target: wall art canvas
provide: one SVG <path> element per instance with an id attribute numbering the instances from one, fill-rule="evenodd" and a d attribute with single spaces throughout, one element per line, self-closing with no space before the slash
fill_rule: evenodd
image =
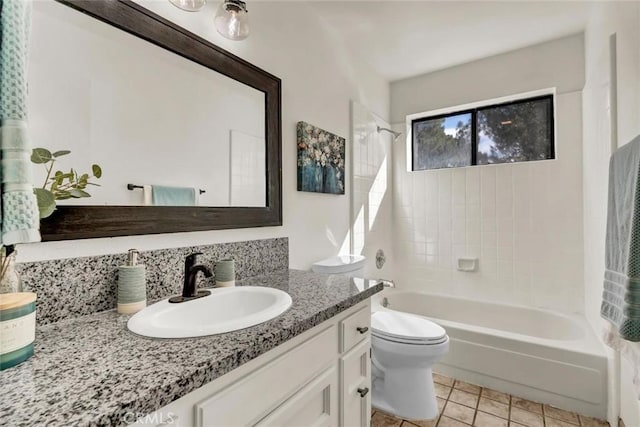
<path id="1" fill-rule="evenodd" d="M 334 134 L 321 129 L 305 122 L 297 122 L 297 129 L 297 163 L 297 191 L 328 193 L 333 194 L 345 194 L 345 139 Z"/>

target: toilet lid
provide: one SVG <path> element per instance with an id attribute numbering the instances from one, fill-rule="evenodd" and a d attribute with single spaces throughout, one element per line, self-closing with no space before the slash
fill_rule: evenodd
<path id="1" fill-rule="evenodd" d="M 381 338 L 395 341 L 419 344 L 436 344 L 442 342 L 446 337 L 446 332 L 444 328 L 437 324 L 422 317 L 406 313 L 386 311 L 373 312 L 371 320 L 372 334 Z"/>
<path id="2" fill-rule="evenodd" d="M 363 268 L 366 261 L 366 257 L 361 255 L 337 255 L 312 264 L 312 271 L 319 273 L 337 274 L 351 272 Z"/>

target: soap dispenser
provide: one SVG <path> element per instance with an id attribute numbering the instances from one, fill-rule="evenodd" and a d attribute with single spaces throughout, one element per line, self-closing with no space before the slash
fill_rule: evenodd
<path id="1" fill-rule="evenodd" d="M 117 301 L 117 312 L 123 314 L 133 314 L 145 308 L 147 304 L 146 295 L 146 276 L 145 266 L 138 263 L 139 251 L 131 248 L 128 252 L 128 257 L 126 265 L 120 266 L 118 270 Z"/>

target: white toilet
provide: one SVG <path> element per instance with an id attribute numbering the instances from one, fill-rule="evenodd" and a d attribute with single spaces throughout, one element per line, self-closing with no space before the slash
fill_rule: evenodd
<path id="1" fill-rule="evenodd" d="M 337 255 L 318 262 L 314 263 L 311 268 L 315 273 L 338 274 L 343 274 L 352 277 L 364 277 L 364 268 L 366 260 L 366 257 L 361 255 Z"/>
<path id="2" fill-rule="evenodd" d="M 372 367 L 372 405 L 376 408 L 403 418 L 421 420 L 435 418 L 439 414 L 432 376 L 432 366 L 449 351 L 449 339 L 444 328 L 420 316 L 389 310 L 372 312 L 371 325 Z M 359 255 L 344 255 L 329 258 L 312 265 L 312 270 L 319 273 L 342 274 L 354 277 L 362 277 L 366 258 Z"/>
<path id="3" fill-rule="evenodd" d="M 405 419 L 422 420 L 438 417 L 438 410 L 432 375 L 432 366 L 449 351 L 449 339 L 444 328 L 422 317 L 397 311 L 377 311 L 372 314 L 371 324 L 372 358 L 372 406 Z"/>

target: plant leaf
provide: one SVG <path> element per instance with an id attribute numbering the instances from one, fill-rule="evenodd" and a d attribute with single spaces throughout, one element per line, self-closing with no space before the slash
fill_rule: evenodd
<path id="1" fill-rule="evenodd" d="M 52 155 L 50 151 L 44 148 L 34 148 L 32 151 L 31 157 L 31 161 L 36 164 L 43 164 L 48 162 L 52 160 Z"/>
<path id="2" fill-rule="evenodd" d="M 100 166 L 96 164 L 93 164 L 92 167 L 92 171 L 94 176 L 99 179 L 102 175 L 102 170 Z"/>
<path id="3" fill-rule="evenodd" d="M 34 188 L 34 192 L 36 196 L 39 210 L 40 218 L 44 218 L 48 217 L 55 211 L 56 207 L 55 199 L 53 193 L 47 190 L 40 188 Z"/>
<path id="4" fill-rule="evenodd" d="M 55 158 L 70 154 L 72 152 L 69 150 L 61 150 L 53 153 L 52 156 Z"/>
<path id="5" fill-rule="evenodd" d="M 90 194 L 82 190 L 75 188 L 70 190 L 69 191 L 69 195 L 70 193 L 71 197 L 76 198 L 91 197 Z"/>

